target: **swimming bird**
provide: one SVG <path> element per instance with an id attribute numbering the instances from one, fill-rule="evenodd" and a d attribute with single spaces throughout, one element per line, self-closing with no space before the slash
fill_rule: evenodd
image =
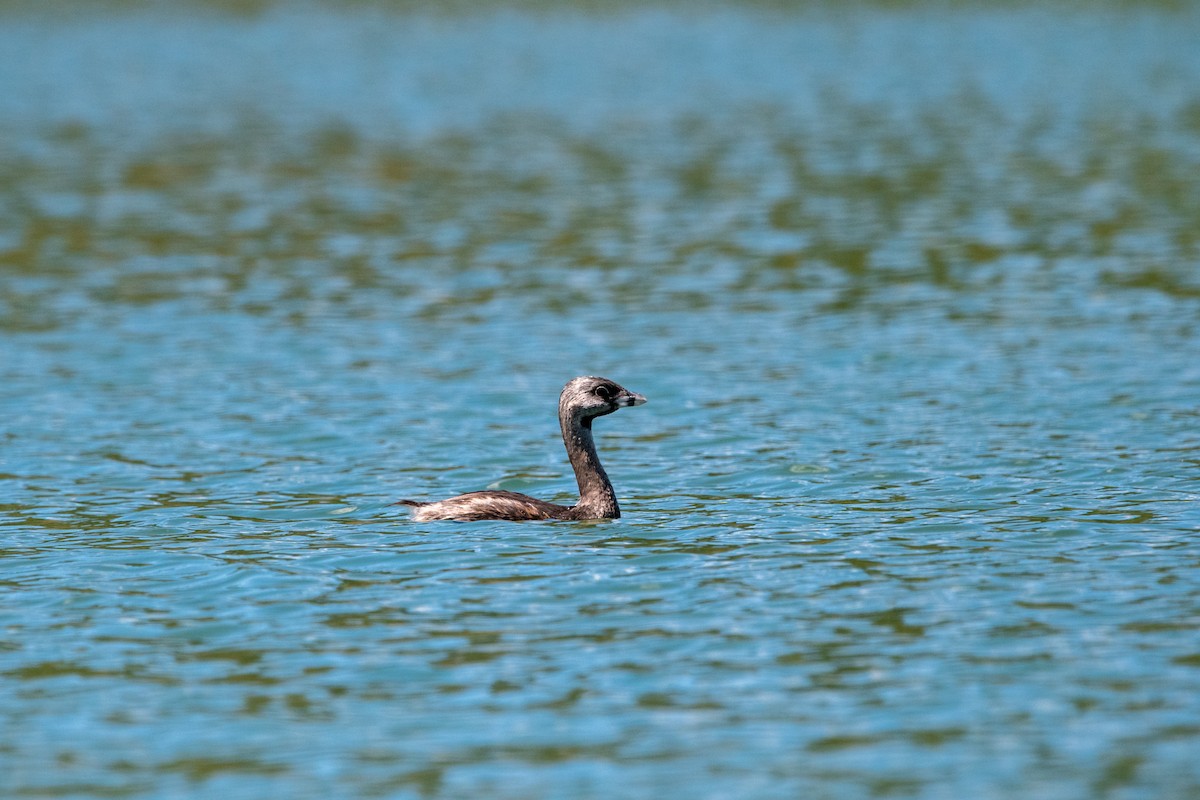
<path id="1" fill-rule="evenodd" d="M 645 404 L 646 398 L 602 377 L 583 376 L 572 379 L 564 386 L 559 399 L 559 420 L 565 447 L 578 483 L 580 498 L 576 505 L 566 506 L 548 502 L 515 492 L 495 490 L 471 492 L 435 502 L 402 500 L 398 503 L 412 506 L 414 520 L 575 520 L 620 518 L 620 510 L 613 487 L 598 458 L 592 431 L 592 420 L 623 408 Z"/>

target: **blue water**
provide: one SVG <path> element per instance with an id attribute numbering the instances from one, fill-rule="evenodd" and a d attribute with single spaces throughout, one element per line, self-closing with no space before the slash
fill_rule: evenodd
<path id="1" fill-rule="evenodd" d="M 490 10 L 446 13 L 290 6 L 0 10 L 0 399 L 0 794 L 13 797 L 756 798 L 1182 798 L 1200 795 L 1200 182 L 1200 15 L 1162 6 L 945 10 L 919 4 L 904 9 Z M 595 423 L 625 517 L 602 523 L 414 523 L 395 501 L 497 487 L 571 503 L 575 489 L 554 420 L 558 389 L 575 374 L 605 374 L 650 400 Z"/>

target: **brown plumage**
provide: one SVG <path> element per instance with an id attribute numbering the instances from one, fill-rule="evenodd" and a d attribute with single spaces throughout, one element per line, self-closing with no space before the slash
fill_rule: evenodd
<path id="1" fill-rule="evenodd" d="M 398 502 L 414 507 L 413 516 L 415 520 L 547 520 L 614 519 L 620 517 L 620 511 L 612 485 L 599 461 L 592 432 L 592 420 L 626 407 L 640 405 L 646 402 L 646 397 L 629 391 L 605 378 L 587 376 L 576 378 L 566 384 L 560 396 L 559 417 L 564 443 L 579 486 L 580 501 L 572 506 L 557 505 L 518 493 L 506 491 L 477 491 L 434 502 L 403 500 Z"/>

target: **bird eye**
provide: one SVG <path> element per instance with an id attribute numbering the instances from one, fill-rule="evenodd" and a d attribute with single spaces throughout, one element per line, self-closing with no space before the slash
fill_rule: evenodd
<path id="1" fill-rule="evenodd" d="M 607 402 L 612 399 L 614 392 L 613 388 L 607 385 L 599 385 L 594 391 L 595 395 L 602 400 Z"/>

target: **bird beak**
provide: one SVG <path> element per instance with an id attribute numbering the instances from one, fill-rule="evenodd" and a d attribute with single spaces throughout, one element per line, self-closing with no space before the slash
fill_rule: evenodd
<path id="1" fill-rule="evenodd" d="M 618 407 L 627 407 L 645 404 L 648 400 L 642 395 L 628 391 L 615 398 L 615 402 Z"/>

